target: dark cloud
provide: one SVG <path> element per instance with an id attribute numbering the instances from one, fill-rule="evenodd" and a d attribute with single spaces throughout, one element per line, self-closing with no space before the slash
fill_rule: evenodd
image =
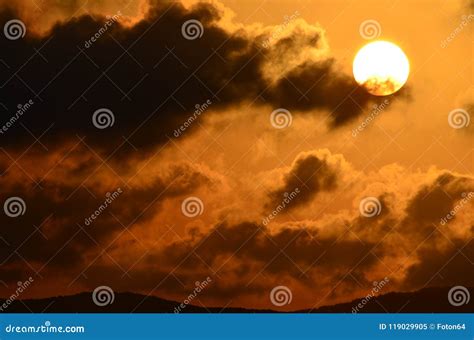
<path id="1" fill-rule="evenodd" d="M 263 96 L 268 102 L 280 107 L 304 111 L 319 110 L 328 111 L 323 114 L 328 116 L 330 124 L 335 127 L 345 124 L 361 114 L 368 105 L 375 100 L 373 96 L 369 95 L 365 89 L 357 85 L 353 78 L 339 71 L 336 64 L 335 60 L 330 59 L 323 61 L 306 63 L 295 68 L 289 71 L 286 77 L 280 79 L 274 87 L 267 91 Z"/>
<path id="2" fill-rule="evenodd" d="M 296 278 L 309 287 L 315 287 L 310 275 L 315 271 L 324 272 L 325 277 L 338 277 L 340 272 L 353 267 L 353 271 L 359 275 L 377 263 L 377 258 L 368 252 L 374 246 L 369 242 L 363 242 L 359 240 L 338 240 L 338 236 L 322 237 L 315 232 L 305 228 L 294 228 L 286 227 L 279 231 L 272 233 L 267 227 L 251 222 L 245 222 L 234 225 L 227 223 L 219 224 L 193 242 L 189 240 L 183 240 L 169 245 L 146 256 L 141 267 L 132 272 L 133 280 L 140 290 L 145 291 L 152 289 L 159 283 L 159 290 L 174 293 L 181 291 L 181 287 L 176 287 L 176 280 L 167 274 L 172 273 L 188 284 L 209 276 L 213 278 L 213 285 L 209 289 L 208 296 L 214 298 L 223 298 L 241 294 L 268 293 L 268 284 L 259 279 L 255 280 L 260 274 L 266 277 L 282 280 L 284 278 Z M 104 270 L 100 267 L 91 269 L 88 278 Z M 126 282 L 117 282 L 109 277 L 117 285 L 126 286 Z M 123 275 L 117 270 L 112 270 L 116 276 Z M 97 283 L 88 281 L 92 286 Z M 232 276 L 237 282 L 232 283 Z"/>
<path id="3" fill-rule="evenodd" d="M 0 223 L 4 226 L 0 235 L 9 244 L 2 249 L 2 280 L 10 283 L 34 272 L 25 262 L 29 263 L 37 270 L 47 264 L 41 272 L 45 279 L 61 273 L 61 278 L 67 282 L 77 279 L 76 285 L 85 289 L 92 289 L 105 283 L 118 291 L 133 291 L 179 300 L 191 292 L 195 282 L 211 277 L 213 282 L 200 297 L 209 305 L 221 305 L 232 299 L 235 306 L 244 306 L 257 297 L 267 296 L 272 288 L 280 284 L 286 284 L 292 288 L 295 298 L 305 296 L 302 306 L 314 305 L 327 293 L 327 302 L 346 300 L 348 296 L 363 296 L 366 289 L 371 289 L 373 280 L 390 277 L 390 285 L 386 290 L 414 290 L 427 286 L 463 284 L 472 286 L 472 279 L 464 274 L 472 271 L 473 249 L 472 245 L 473 225 L 468 227 L 454 219 L 446 226 L 442 227 L 437 220 L 446 209 L 451 210 L 463 193 L 472 190 L 473 179 L 443 171 L 429 183 L 420 187 L 409 200 L 403 214 L 396 213 L 400 199 L 398 194 L 386 192 L 377 196 L 382 206 L 382 213 L 373 218 L 361 217 L 358 213 L 339 219 L 275 223 L 271 228 L 244 218 L 239 222 L 225 220 L 194 229 L 198 220 L 190 220 L 190 230 L 172 241 L 144 247 L 131 238 L 121 238 L 109 248 L 111 243 L 124 229 L 111 214 L 115 215 L 124 225 L 134 228 L 151 223 L 166 199 L 178 199 L 185 193 L 195 191 L 202 186 L 212 186 L 215 181 L 209 176 L 186 165 L 178 165 L 135 189 L 123 187 L 124 193 L 91 225 L 82 230 L 77 226 L 101 204 L 109 184 L 96 187 L 88 183 L 67 201 L 63 199 L 76 186 L 64 184 L 60 186 L 44 180 L 43 189 L 26 195 L 27 213 L 18 219 L 1 218 Z M 313 174 L 317 164 L 324 167 L 337 177 L 340 164 L 336 156 L 321 152 L 311 152 L 299 156 L 284 178 L 296 170 L 301 175 L 308 166 L 308 174 Z M 8 185 L 7 195 L 12 195 L 22 190 L 23 184 Z M 51 218 L 41 226 L 41 233 L 34 228 L 52 213 Z M 108 254 L 124 267 L 109 262 Z M 161 193 L 169 183 L 175 183 L 162 196 Z M 450 200 L 439 194 L 438 190 L 445 191 Z M 317 192 L 321 186 L 319 182 L 312 187 Z M 270 307 L 266 300 L 259 305 Z M 132 261 L 127 265 L 122 256 Z M 143 208 L 151 204 L 142 216 Z M 461 221 L 463 212 L 458 212 Z M 18 255 L 13 252 L 19 247 Z M 84 276 L 78 275 L 84 269 Z"/>
<path id="4" fill-rule="evenodd" d="M 14 182 L 11 178 L 3 179 L 5 186 L 0 198 L 2 206 L 9 197 L 21 197 L 25 203 L 26 210 L 24 215 L 14 218 L 9 217 L 1 211 L 0 218 L 2 247 L 0 249 L 1 276 L 4 281 L 17 280 L 15 268 L 20 264 L 39 270 L 55 268 L 65 272 L 72 270 L 77 272 L 77 268 L 91 252 L 96 254 L 108 247 L 118 234 L 141 225 L 155 216 L 165 200 L 193 191 L 202 186 L 212 186 L 215 180 L 188 165 L 177 165 L 171 167 L 161 175 L 141 185 L 129 185 L 119 182 L 105 183 L 86 181 L 79 187 L 76 182 L 69 183 L 64 180 L 60 183 L 50 180 L 42 180 L 41 187 L 31 188 L 20 182 Z M 95 219 L 90 219 L 91 215 L 98 211 L 100 212 Z"/>
<path id="5" fill-rule="evenodd" d="M 413 235 L 417 234 L 419 238 L 423 239 L 429 235 L 453 209 L 456 203 L 465 198 L 470 192 L 474 190 L 474 181 L 469 177 L 458 176 L 447 172 L 441 174 L 431 183 L 420 188 L 414 197 L 410 199 L 406 208 L 407 217 L 402 225 L 409 224 L 414 224 L 418 226 L 412 231 Z M 453 219 L 457 218 L 453 215 Z"/>
<path id="6" fill-rule="evenodd" d="M 154 161 L 146 173 L 128 186 L 120 179 L 130 180 L 144 164 L 137 162 L 161 144 L 192 115 L 195 105 L 211 100 L 210 111 L 221 111 L 250 101 L 262 110 L 284 108 L 295 114 L 320 114 L 321 119 L 328 117 L 330 128 L 339 127 L 361 114 L 377 99 L 356 84 L 351 76 L 341 71 L 336 60 L 325 54 L 323 31 L 300 21 L 287 27 L 288 31 L 264 47 L 261 43 L 272 36 L 271 29 L 228 31 L 219 25 L 220 11 L 207 3 L 188 10 L 178 3 L 156 1 L 142 20 L 131 26 L 114 23 L 94 42 L 85 43 L 103 28 L 106 18 L 83 16 L 55 25 L 45 36 L 28 35 L 18 40 L 0 39 L 1 111 L 2 125 L 11 119 L 20 103 L 34 102 L 0 137 L 0 144 L 18 160 L 18 165 L 0 153 L 0 203 L 12 196 L 21 196 L 28 206 L 25 215 L 14 219 L 0 213 L 0 273 L 2 279 L 11 284 L 40 268 L 45 278 L 69 281 L 86 268 L 85 276 L 77 278 L 81 287 L 93 288 L 100 284 L 108 284 L 118 290 L 150 292 L 166 297 L 189 293 L 195 282 L 211 276 L 214 283 L 204 294 L 219 304 L 230 297 L 239 305 L 243 295 L 267 296 L 271 288 L 279 284 L 294 283 L 295 299 L 301 289 L 313 300 L 322 296 L 322 289 L 332 290 L 335 282 L 342 282 L 328 297 L 350 296 L 369 286 L 375 275 L 383 277 L 394 269 L 393 289 L 414 289 L 426 285 L 474 284 L 462 274 L 472 272 L 472 220 L 469 226 L 460 225 L 466 215 L 457 215 L 451 221 L 461 230 L 440 229 L 440 220 L 450 212 L 465 193 L 474 189 L 472 179 L 445 172 L 410 197 L 398 187 L 374 192 L 381 204 L 381 213 L 370 219 L 359 214 L 351 192 L 316 220 L 277 222 L 270 228 L 254 221 L 262 210 L 274 210 L 290 192 L 300 189 L 286 209 L 302 209 L 323 193 L 343 190 L 342 183 L 351 175 L 341 157 L 318 151 L 303 153 L 270 189 L 265 201 L 248 210 L 241 201 L 239 185 L 251 180 L 227 178 L 229 183 L 204 196 L 206 215 L 202 218 L 179 221 L 182 216 L 164 208 L 170 199 L 178 214 L 182 196 L 214 185 L 217 180 L 196 166 L 182 164 L 166 168 L 165 160 L 176 156 L 168 154 Z M 176 233 L 155 247 L 143 251 L 132 238 L 115 238 L 128 227 L 136 229 L 141 237 L 169 219 L 179 220 Z M 92 114 L 100 108 L 109 108 L 115 115 L 115 124 L 103 131 L 92 125 Z M 192 19 L 199 20 L 205 29 L 201 38 L 187 41 L 181 34 L 182 23 Z M 101 206 L 108 194 L 120 187 L 124 192 L 88 227 L 83 221 Z M 79 135 L 104 159 L 90 152 L 73 152 L 62 159 Z M 48 129 L 40 141 L 51 150 L 47 156 L 30 151 L 23 155 L 23 149 Z M 102 249 L 112 252 L 120 265 L 130 259 L 129 277 L 117 266 L 110 264 Z M 361 177 L 348 191 L 371 186 L 376 176 Z M 0 14 L 0 25 L 20 15 L 6 10 Z M 18 167 L 22 168 L 40 185 L 31 188 Z M 406 275 L 395 270 L 405 257 L 409 265 Z M 308 47 L 323 52 L 318 58 L 309 57 Z M 58 157 L 49 157 L 55 149 L 62 149 Z M 69 5 L 60 10 L 70 13 Z"/>
<path id="7" fill-rule="evenodd" d="M 438 232 L 438 239 L 444 237 L 439 233 L 446 233 L 448 238 L 452 239 L 446 246 L 442 247 L 436 246 L 435 242 L 429 242 L 418 250 L 418 262 L 409 267 L 405 280 L 403 282 L 403 288 L 409 290 L 422 288 L 426 286 L 441 287 L 462 285 L 467 287 L 474 286 L 474 276 L 467 273 L 474 273 L 474 242 L 472 237 L 474 236 L 474 228 L 471 227 L 470 238 L 467 240 L 452 238 L 448 230 Z"/>
<path id="8" fill-rule="evenodd" d="M 453 174 L 445 171 L 435 178 L 432 183 L 422 186 L 414 196 L 409 201 L 406 210 L 406 217 L 399 223 L 398 232 L 406 234 L 404 247 L 408 247 L 408 251 L 416 254 L 416 261 L 408 269 L 407 274 L 402 283 L 403 289 L 413 290 L 429 286 L 444 286 L 461 285 L 470 286 L 474 283 L 472 275 L 464 275 L 473 271 L 474 245 L 472 237 L 474 236 L 474 227 L 471 221 L 456 223 L 458 215 L 463 216 L 463 210 L 469 211 L 472 207 L 471 196 L 474 189 L 474 182 L 472 178 Z"/>
<path id="9" fill-rule="evenodd" d="M 340 179 L 338 177 L 341 171 L 340 164 L 330 161 L 331 155 L 323 153 L 303 153 L 294 162 L 290 171 L 283 175 L 282 185 L 268 194 L 269 201 L 266 206 L 269 209 L 274 208 L 283 202 L 282 201 L 292 193 L 296 193 L 287 206 L 287 209 L 292 209 L 305 204 L 309 202 L 313 199 L 321 192 L 335 190 Z"/>
<path id="10" fill-rule="evenodd" d="M 297 31 L 299 39 L 285 38 L 268 48 L 262 48 L 260 41 L 267 36 L 261 33 L 238 31 L 231 34 L 218 26 L 220 12 L 210 4 L 200 4 L 187 11 L 180 3 L 156 2 L 143 20 L 128 28 L 116 22 L 105 26 L 106 18 L 83 16 L 58 24 L 44 38 L 27 34 L 25 38 L 17 40 L 0 39 L 2 85 L 3 122 L 8 121 L 15 112 L 18 105 L 33 100 L 34 105 L 0 137 L 5 147 L 14 148 L 34 141 L 30 133 L 39 136 L 50 127 L 41 140 L 52 147 L 59 141 L 77 135 L 85 136 L 99 150 L 119 156 L 125 153 L 143 152 L 164 141 L 191 115 L 195 105 L 210 99 L 214 109 L 220 109 L 246 101 L 294 110 L 311 112 L 322 110 L 330 112 L 332 125 L 337 126 L 359 115 L 374 97 L 366 93 L 351 77 L 340 72 L 332 59 L 307 62 L 285 70 L 274 80 L 269 80 L 266 68 L 270 56 L 290 54 L 307 44 L 316 45 L 321 36 L 312 32 Z M 108 108 L 115 114 L 115 125 L 103 130 L 95 128 L 92 122 L 93 113 L 100 108 Z M 186 40 L 181 33 L 182 23 L 192 19 L 199 20 L 205 29 L 202 37 L 195 40 Z M 17 16 L 14 12 L 4 10 L 0 16 L 0 25 Z M 89 40 L 100 31 L 102 32 L 94 43 Z M 127 138 L 138 150 L 125 143 L 123 137 Z"/>

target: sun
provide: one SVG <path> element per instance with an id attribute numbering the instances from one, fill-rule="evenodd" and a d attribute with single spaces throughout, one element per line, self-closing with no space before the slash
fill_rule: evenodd
<path id="1" fill-rule="evenodd" d="M 392 94 L 398 91 L 406 82 L 408 78 L 410 70 L 409 62 L 407 57 L 400 47 L 388 41 L 374 41 L 361 48 L 356 55 L 353 62 L 353 72 L 355 80 L 361 85 L 370 93 L 377 96 L 384 96 Z"/>

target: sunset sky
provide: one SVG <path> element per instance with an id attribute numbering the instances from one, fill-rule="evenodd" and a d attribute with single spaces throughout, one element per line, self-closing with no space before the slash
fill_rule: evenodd
<path id="1" fill-rule="evenodd" d="M 0 27 L 17 18 L 24 24 L 25 35 L 10 40 L 4 30 L 0 38 L 0 205 L 0 297 L 10 296 L 19 283 L 31 277 L 35 280 L 21 298 L 69 295 L 107 285 L 117 292 L 135 292 L 181 302 L 201 281 L 212 280 L 193 303 L 198 305 L 295 310 L 339 303 L 367 295 L 378 281 L 388 280 L 381 293 L 417 290 L 426 287 L 474 286 L 474 135 L 473 2 L 465 0 L 334 0 L 155 1 L 141 0 L 100 1 L 0 0 Z M 408 83 L 392 96 L 373 96 L 355 82 L 351 71 L 354 58 L 359 49 L 373 40 L 387 40 L 399 46 L 410 60 Z M 284 285 L 291 293 L 291 303 L 277 307 L 270 297 L 273 289 Z M 5 211 L 8 198 L 22 198 L 24 214 L 12 217 Z M 367 198 L 379 204 L 374 215 L 360 210 Z M 104 114 L 113 119 L 98 128 L 93 113 Z M 198 33 L 183 30 L 188 19 L 199 23 Z M 86 221 L 109 197 L 109 204 L 95 219 Z M 369 19 L 376 32 L 361 30 Z M 22 104 L 18 120 L 7 126 Z"/>

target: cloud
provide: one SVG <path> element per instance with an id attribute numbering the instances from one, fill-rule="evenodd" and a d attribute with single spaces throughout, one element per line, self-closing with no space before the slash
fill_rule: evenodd
<path id="1" fill-rule="evenodd" d="M 84 1 L 74 0 L 68 1 L 42 0 L 32 1 L 10 0 L 0 0 L 0 8 L 6 8 L 17 13 L 26 24 L 29 34 L 44 35 L 57 23 L 67 21 L 74 17 L 78 17 L 82 15 L 88 14 L 95 17 L 106 14 L 111 16 L 120 11 L 122 12 L 126 21 L 132 23 L 142 18 L 148 7 L 148 0 L 136 0 L 94 1 Z"/>
<path id="2" fill-rule="evenodd" d="M 201 298 L 221 304 L 228 299 L 235 299 L 235 305 L 242 306 L 245 297 L 266 296 L 274 283 L 285 281 L 294 282 L 295 286 L 302 285 L 305 290 L 314 289 L 316 273 L 320 276 L 320 282 L 316 286 L 325 287 L 327 280 L 340 278 L 342 272 L 357 265 L 353 275 L 360 275 L 377 263 L 376 256 L 366 256 L 373 244 L 347 239 L 337 240 L 337 235 L 330 237 L 320 237 L 315 231 L 304 227 L 300 228 L 284 227 L 275 232 L 262 225 L 250 222 L 245 222 L 234 225 L 224 223 L 217 225 L 195 241 L 183 240 L 146 253 L 139 266 L 130 271 L 131 279 L 124 278 L 122 272 L 114 266 L 92 266 L 86 273 L 87 277 L 79 281 L 92 289 L 99 279 L 104 283 L 103 270 L 107 271 L 106 280 L 120 291 L 130 289 L 130 284 L 142 292 L 174 296 L 185 295 L 188 289 L 192 289 L 195 281 L 210 276 L 214 283 Z M 256 304 L 261 305 L 267 303 L 266 299 Z"/>
<path id="3" fill-rule="evenodd" d="M 17 40 L 1 39 L 3 82 L 5 117 L 14 116 L 18 105 L 31 101 L 35 102 L 0 138 L 4 147 L 11 149 L 24 147 L 32 142 L 31 135 L 42 136 L 41 141 L 52 148 L 78 135 L 83 136 L 102 154 L 113 154 L 112 160 L 131 153 L 145 155 L 157 145 L 165 143 L 174 130 L 192 115 L 195 105 L 212 100 L 212 111 L 216 112 L 244 102 L 285 108 L 297 112 L 324 112 L 333 127 L 339 126 L 360 115 L 374 98 L 354 82 L 352 77 L 341 72 L 336 63 L 326 52 L 322 29 L 309 25 L 300 19 L 287 27 L 285 34 L 279 37 L 266 49 L 260 43 L 271 33 L 257 28 L 230 32 L 221 25 L 222 12 L 210 4 L 199 4 L 188 10 L 179 3 L 160 3 L 152 3 L 148 14 L 133 26 L 125 26 L 120 18 L 116 21 L 97 16 L 81 16 L 56 24 L 46 35 L 39 37 L 27 34 L 25 38 Z M 114 116 L 114 124 L 106 129 L 97 129 L 92 122 L 93 114 L 102 107 L 111 110 Z M 182 25 L 190 19 L 200 21 L 203 26 L 203 35 L 199 39 L 189 40 L 182 35 Z M 296 54 L 301 56 L 285 64 L 279 63 L 277 76 L 271 60 Z M 0 16 L 0 25 L 20 15 L 5 9 Z"/>
<path id="4" fill-rule="evenodd" d="M 88 260 L 90 255 L 108 248 L 113 244 L 113 240 L 128 231 L 136 229 L 151 223 L 154 217 L 163 209 L 163 205 L 172 198 L 176 198 L 202 188 L 211 188 L 219 183 L 220 179 L 198 166 L 185 163 L 162 165 L 160 169 L 142 169 L 140 176 L 136 177 L 135 169 L 129 173 L 123 173 L 122 181 L 117 177 L 111 177 L 111 167 L 101 167 L 100 160 L 88 157 L 87 151 L 83 148 L 70 155 L 59 164 L 53 165 L 57 160 L 57 156 L 42 159 L 43 165 L 50 168 L 49 175 L 42 178 L 37 174 L 30 173 L 39 185 L 35 188 L 23 180 L 22 174 L 11 168 L 1 177 L 2 185 L 0 222 L 3 227 L 0 233 L 2 244 L 0 255 L 1 270 L 3 281 L 18 281 L 18 266 L 23 266 L 23 271 L 28 273 L 59 270 L 65 274 L 76 271 Z M 9 197 L 19 197 L 25 202 L 26 208 L 25 214 L 16 218 L 8 217 L 3 211 L 3 205 Z M 87 159 L 87 166 L 81 167 L 81 162 Z M 38 158 L 30 161 L 37 164 Z"/>
<path id="5" fill-rule="evenodd" d="M 341 155 L 331 155 L 328 150 L 320 150 L 315 152 L 308 152 L 300 154 L 293 163 L 290 170 L 286 173 L 283 176 L 281 185 L 268 194 L 268 199 L 267 208 L 273 208 L 281 203 L 285 196 L 293 192 L 297 189 L 298 193 L 288 206 L 288 209 L 292 209 L 310 202 L 314 198 L 321 192 L 328 192 L 336 189 L 341 178 L 339 178 L 346 163 Z"/>
<path id="6" fill-rule="evenodd" d="M 472 272 L 474 266 L 472 260 L 474 257 L 474 243 L 472 238 L 474 235 L 474 226 L 471 226 L 471 237 L 468 239 L 451 239 L 449 243 L 442 247 L 431 242 L 419 249 L 417 253 L 418 261 L 409 268 L 405 279 L 403 283 L 404 288 L 410 290 L 414 287 L 423 287 L 427 285 L 436 287 L 462 285 L 470 288 L 474 283 L 474 278 L 470 275 L 466 275 L 466 273 Z M 445 232 L 440 232 L 435 239 L 447 240 L 441 235 Z M 451 238 L 448 231 L 448 238 Z"/>
<path id="7" fill-rule="evenodd" d="M 119 269 L 113 267 L 93 266 L 88 270 L 87 279 L 81 279 L 81 283 L 90 288 L 94 287 L 103 270 L 109 270 L 108 279 L 120 290 L 127 290 L 132 285 L 142 292 L 173 297 L 178 300 L 192 290 L 195 281 L 210 276 L 214 282 L 200 298 L 204 304 L 218 306 L 232 301 L 231 306 L 272 307 L 267 297 L 273 287 L 283 284 L 290 286 L 295 300 L 292 309 L 345 301 L 362 296 L 372 289 L 372 283 L 387 277 L 391 281 L 385 292 L 415 290 L 428 286 L 472 285 L 472 279 L 461 274 L 472 271 L 473 244 L 472 239 L 474 228 L 468 205 L 458 212 L 459 220 L 453 220 L 450 228 L 465 230 L 454 233 L 441 227 L 439 223 L 431 229 L 432 236 L 419 238 L 419 231 L 432 223 L 416 217 L 427 207 L 416 204 L 426 193 L 427 188 L 435 188 L 440 182 L 448 193 L 454 195 L 459 190 L 469 190 L 474 180 L 466 177 L 440 171 L 437 177 L 428 184 L 419 186 L 411 197 L 406 197 L 405 215 L 401 215 L 396 211 L 397 195 L 387 192 L 382 197 L 384 213 L 374 218 L 361 217 L 358 212 L 331 215 L 314 220 L 285 221 L 267 226 L 249 220 L 237 223 L 222 222 L 188 236 L 149 251 L 140 264 L 130 271 L 131 278 L 118 279 L 124 275 Z M 469 227 L 464 224 L 462 215 L 471 223 Z M 452 205 L 457 202 L 453 195 Z"/>
<path id="8" fill-rule="evenodd" d="M 24 102 L 35 101 L 0 137 L 1 204 L 10 196 L 21 196 L 27 204 L 26 214 L 14 220 L 0 213 L 0 258 L 2 279 L 12 284 L 39 269 L 43 279 L 35 281 L 41 294 L 64 294 L 108 284 L 117 290 L 142 292 L 176 300 L 188 295 L 195 282 L 211 276 L 214 283 L 202 294 L 207 304 L 272 308 L 267 295 L 276 285 L 287 284 L 294 292 L 294 308 L 345 301 L 368 294 L 374 281 L 390 276 L 389 290 L 413 290 L 428 285 L 472 284 L 472 280 L 460 274 L 472 271 L 472 245 L 473 225 L 472 202 L 456 210 L 464 194 L 474 189 L 472 176 L 436 169 L 412 171 L 395 164 L 367 173 L 353 169 L 343 156 L 324 149 L 299 152 L 288 167 L 276 168 L 280 157 L 273 157 L 289 130 L 277 131 L 259 113 L 285 107 L 297 118 L 293 123 L 303 125 L 308 114 L 327 123 L 330 130 L 348 123 L 377 101 L 345 74 L 330 53 L 323 28 L 298 18 L 285 26 L 229 26 L 221 7 L 201 3 L 190 9 L 173 2 L 152 2 L 147 13 L 132 23 L 127 16 L 112 24 L 93 42 L 89 39 L 102 30 L 107 19 L 95 13 L 60 22 L 51 28 L 18 40 L 0 39 L 2 58 L 4 124 Z M 196 105 L 212 100 L 208 112 L 215 121 L 203 120 L 190 125 L 184 141 L 172 139 L 172 132 L 191 117 Z M 184 217 L 180 210 L 183 199 L 193 195 L 204 201 L 204 213 L 196 218 Z M 108 107 L 114 114 L 114 126 L 98 130 L 91 121 L 95 110 Z M 262 218 L 298 187 L 300 192 L 269 226 L 262 225 Z M 186 20 L 199 20 L 205 29 L 201 38 L 188 41 L 180 31 Z M 359 203 L 366 196 L 380 200 L 381 214 L 369 218 L 360 214 Z M 119 186 L 124 192 L 87 227 L 83 224 Z M 20 8 L 0 13 L 0 24 L 25 14 Z M 219 138 L 227 129 L 234 130 L 228 137 L 237 147 L 223 148 Z M 249 130 L 260 136 L 259 145 L 253 148 L 251 139 L 241 142 Z M 61 18 L 69 18 L 77 3 L 71 1 L 71 8 L 60 8 Z M 453 210 L 458 211 L 445 227 L 440 225 L 440 220 Z M 179 159 L 183 153 L 197 161 L 192 165 Z M 51 290 L 52 283 L 59 281 L 66 284 Z M 278 142 L 266 144 L 268 134 Z M 214 141 L 207 149 L 207 138 Z M 219 131 L 209 135 L 208 128 Z"/>
<path id="9" fill-rule="evenodd" d="M 405 277 L 401 283 L 402 289 L 411 290 L 427 286 L 445 286 L 460 285 L 471 286 L 473 282 L 472 278 L 462 274 L 473 270 L 473 263 L 474 245 L 472 241 L 474 234 L 474 217 L 472 213 L 472 201 L 474 186 L 474 179 L 469 176 L 462 176 L 445 171 L 441 171 L 436 178 L 429 183 L 421 186 L 414 196 L 410 198 L 405 209 L 406 215 L 398 224 L 397 231 L 402 234 L 405 241 L 403 246 L 407 248 L 410 253 L 414 255 L 412 259 L 404 262 L 409 264 L 407 268 Z"/>
<path id="10" fill-rule="evenodd" d="M 225 305 L 231 300 L 233 306 L 272 308 L 267 296 L 273 287 L 284 284 L 292 288 L 294 299 L 293 309 L 346 301 L 367 294 L 373 282 L 389 276 L 391 285 L 386 290 L 414 290 L 431 284 L 471 283 L 457 274 L 472 271 L 472 241 L 474 217 L 470 211 L 471 201 L 457 210 L 463 192 L 473 191 L 474 181 L 471 177 L 433 169 L 428 172 L 411 173 L 399 166 L 389 166 L 377 172 L 364 174 L 357 172 L 340 154 L 332 154 L 327 150 L 314 150 L 298 154 L 290 167 L 269 171 L 281 174 L 281 180 L 274 183 L 274 192 L 264 201 L 258 197 L 250 203 L 238 194 L 247 180 L 236 181 L 196 164 L 170 162 L 164 157 L 123 167 L 121 175 L 128 185 L 108 173 L 112 170 L 105 166 L 87 181 L 88 174 L 100 165 L 100 159 L 90 157 L 85 146 L 75 151 L 40 182 L 41 188 L 29 191 L 20 174 L 11 167 L 3 177 L 2 203 L 9 196 L 21 196 L 27 204 L 27 213 L 16 220 L 0 215 L 0 223 L 4 226 L 0 235 L 8 244 L 1 251 L 2 279 L 11 284 L 41 269 L 42 280 L 36 281 L 43 295 L 55 295 L 46 288 L 61 272 L 62 294 L 92 289 L 106 283 L 118 291 L 133 291 L 179 300 L 188 295 L 195 282 L 212 276 L 213 283 L 200 298 L 207 305 Z M 296 176 L 307 181 L 308 189 L 302 189 L 298 209 L 264 226 L 256 215 L 286 190 L 300 183 Z M 184 197 L 197 195 L 205 204 L 203 215 L 195 218 L 181 217 L 180 207 Z M 382 210 L 379 215 L 369 218 L 361 215 L 358 206 L 360 198 L 369 194 L 380 199 Z M 106 197 L 120 186 L 124 191 L 87 227 L 83 220 L 99 209 Z M 318 195 L 326 191 L 331 194 L 325 214 L 314 214 L 314 205 L 318 206 Z M 43 160 L 46 168 L 52 167 L 68 148 Z M 458 213 L 445 227 L 441 225 L 440 218 L 453 209 Z M 29 154 L 28 160 L 36 165 L 38 159 Z M 42 172 L 30 173 L 38 182 Z M 441 267 L 442 278 L 433 277 Z"/>
<path id="11" fill-rule="evenodd" d="M 448 172 L 439 175 L 431 184 L 422 187 L 409 203 L 406 209 L 408 216 L 418 223 L 422 224 L 431 223 L 438 223 L 442 217 L 446 216 L 452 209 L 457 200 L 463 197 L 462 194 L 466 194 L 474 190 L 472 179 L 465 177 L 456 176 Z"/>
<path id="12" fill-rule="evenodd" d="M 139 292 L 179 300 L 188 295 L 195 281 L 211 276 L 214 282 L 202 297 L 206 304 L 223 305 L 232 300 L 233 306 L 271 308 L 267 296 L 273 287 L 284 284 L 292 288 L 295 303 L 291 308 L 307 308 L 314 304 L 330 304 L 364 296 L 376 281 L 388 276 L 391 283 L 387 290 L 414 290 L 428 285 L 470 282 L 457 276 L 460 270 L 468 272 L 472 269 L 471 254 L 474 216 L 471 211 L 472 200 L 460 206 L 463 194 L 474 190 L 474 179 L 470 176 L 437 169 L 412 172 L 398 165 L 391 165 L 369 173 L 358 172 L 341 154 L 333 154 L 325 148 L 298 153 L 288 167 L 269 169 L 258 174 L 238 172 L 238 177 L 226 176 L 201 164 L 179 161 L 172 150 L 157 152 L 156 156 L 146 160 L 128 159 L 118 168 L 105 163 L 83 140 L 46 153 L 29 150 L 17 164 L 3 164 L 1 203 L 11 196 L 21 196 L 27 204 L 26 215 L 13 219 L 0 214 L 2 248 L 0 254 L 2 279 L 10 284 L 39 271 L 43 278 L 37 281 L 42 295 L 55 295 L 47 288 L 60 272 L 61 294 L 91 289 L 106 283 L 117 290 Z M 262 225 L 262 218 L 281 201 L 285 192 L 292 192 L 297 186 L 301 191 L 270 225 Z M 204 213 L 196 218 L 187 218 L 180 211 L 183 198 L 197 195 L 204 203 Z M 381 213 L 371 218 L 360 215 L 359 206 L 361 198 L 375 196 L 381 203 Z M 83 221 L 101 207 L 108 194 L 120 188 L 124 191 L 88 227 Z M 25 180 L 20 166 L 39 184 L 35 189 Z M 455 216 L 443 227 L 440 219 L 455 210 Z M 255 179 L 269 179 L 261 183 L 265 190 L 255 192 Z M 442 278 L 432 277 L 442 267 Z"/>

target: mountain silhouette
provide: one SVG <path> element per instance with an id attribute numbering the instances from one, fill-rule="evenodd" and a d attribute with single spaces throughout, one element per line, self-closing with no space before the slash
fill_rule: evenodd
<path id="1" fill-rule="evenodd" d="M 113 303 L 102 306 L 96 305 L 92 299 L 92 293 L 86 292 L 70 296 L 62 296 L 40 299 L 15 300 L 7 308 L 3 308 L 3 313 L 119 313 L 173 313 L 181 303 L 150 296 L 132 293 L 115 293 Z M 474 303 L 471 298 L 464 304 L 460 306 L 453 306 L 448 299 L 448 293 L 451 287 L 442 287 L 440 288 L 427 288 L 413 292 L 394 292 L 370 298 L 360 298 L 347 303 L 343 303 L 330 306 L 325 306 L 312 310 L 298 310 L 293 312 L 310 313 L 351 313 L 355 312 L 363 313 L 474 313 Z M 213 307 L 203 307 L 192 305 L 188 305 L 181 309 L 180 313 L 269 313 L 284 312 L 276 307 L 272 310 L 238 308 L 230 307 L 219 308 Z M 0 299 L 0 307 L 6 300 Z M 363 307 L 356 309 L 359 304 Z M 474 292 L 472 286 L 469 291 Z"/>

